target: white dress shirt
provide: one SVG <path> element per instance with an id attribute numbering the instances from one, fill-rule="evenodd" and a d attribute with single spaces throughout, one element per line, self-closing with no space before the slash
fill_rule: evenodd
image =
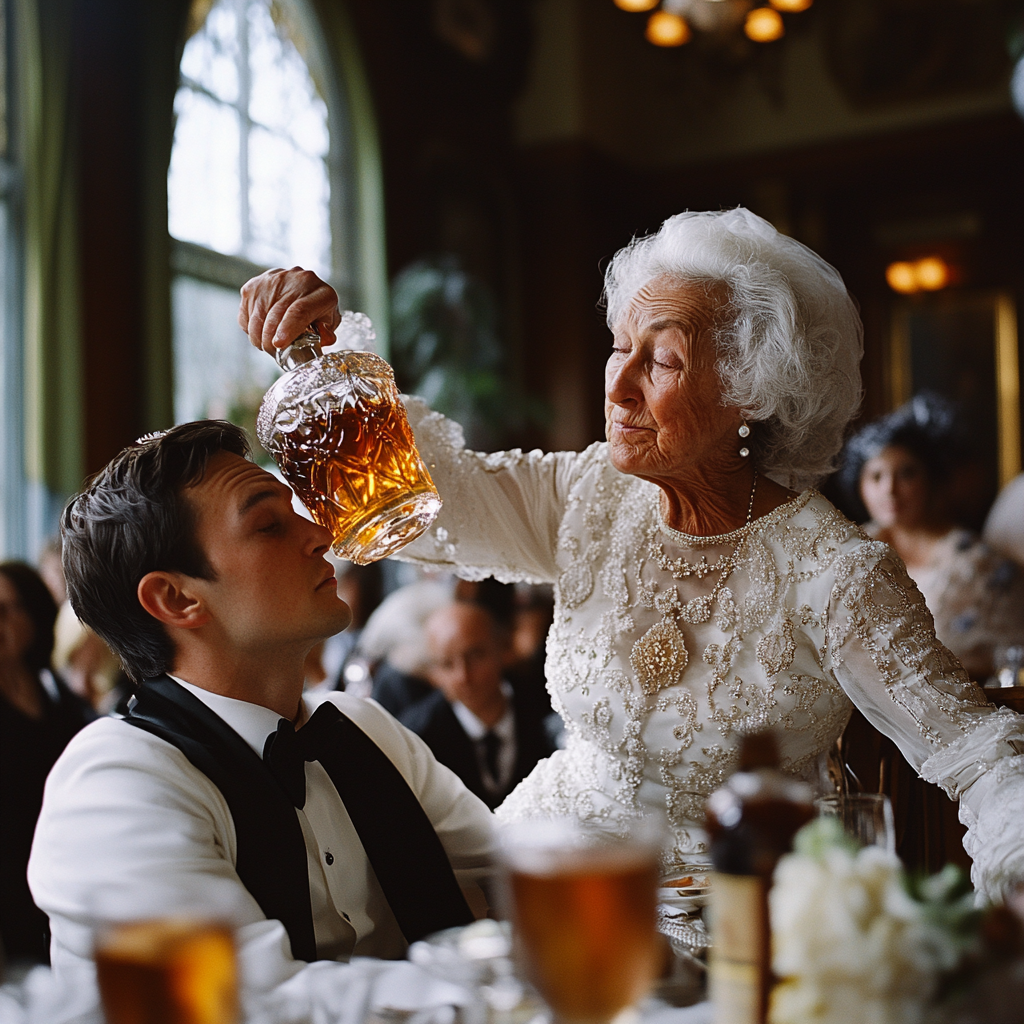
<path id="1" fill-rule="evenodd" d="M 306 965 L 292 959 L 288 935 L 280 921 L 268 920 L 235 873 L 236 837 L 230 810 L 219 789 L 173 745 L 120 719 L 106 718 L 88 725 L 68 745 L 48 779 L 29 866 L 29 881 L 36 903 L 51 917 L 53 970 L 93 984 L 92 950 L 95 927 L 107 921 L 190 913 L 227 919 L 235 924 L 243 988 L 268 994 L 284 982 L 314 1009 L 321 989 L 334 1002 L 345 985 L 343 965 Z M 306 805 L 296 812 L 306 844 L 312 911 L 318 955 L 325 960 L 347 960 L 351 955 L 391 958 L 403 955 L 405 943 L 339 795 L 319 762 L 306 762 Z M 373 702 L 336 692 L 328 698 L 378 744 L 402 774 L 424 807 L 463 885 L 486 873 L 492 851 L 491 814 L 451 771 L 438 763 L 424 743 Z M 218 695 L 178 680 L 240 735 L 261 757 L 267 736 L 276 731 L 280 717 L 269 709 Z"/>

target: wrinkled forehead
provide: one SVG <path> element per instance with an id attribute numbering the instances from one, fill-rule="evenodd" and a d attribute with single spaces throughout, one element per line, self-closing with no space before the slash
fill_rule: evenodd
<path id="1" fill-rule="evenodd" d="M 641 331 L 657 323 L 668 321 L 691 326 L 700 331 L 715 323 L 721 310 L 729 301 L 728 289 L 723 283 L 705 279 L 690 279 L 664 274 L 650 279 L 637 290 L 627 305 L 622 320 L 631 328 Z"/>

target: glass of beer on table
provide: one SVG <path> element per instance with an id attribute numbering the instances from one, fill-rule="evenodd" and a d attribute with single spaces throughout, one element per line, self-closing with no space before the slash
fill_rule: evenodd
<path id="1" fill-rule="evenodd" d="M 663 943 L 656 929 L 656 898 L 662 830 L 655 824 L 638 819 L 631 834 L 617 835 L 564 820 L 525 822 L 507 826 L 500 832 L 499 849 L 505 872 L 517 961 L 523 971 L 549 1005 L 558 1024 L 606 1024 L 643 997 L 661 970 L 665 954 Z"/>
<path id="2" fill-rule="evenodd" d="M 107 925 L 98 934 L 95 947 L 97 978 L 107 1024 L 239 1024 L 237 969 L 232 929 L 225 924 L 186 918 L 172 918 Z"/>
<path id="3" fill-rule="evenodd" d="M 315 326 L 276 354 L 279 364 L 288 371 L 265 394 L 257 419 L 257 436 L 314 520 L 331 532 L 335 554 L 362 565 L 389 556 L 424 532 L 438 515 L 442 501 L 418 452 L 390 365 L 369 349 L 376 335 L 366 314 L 345 311 L 337 333 L 340 351 L 323 354 Z"/>

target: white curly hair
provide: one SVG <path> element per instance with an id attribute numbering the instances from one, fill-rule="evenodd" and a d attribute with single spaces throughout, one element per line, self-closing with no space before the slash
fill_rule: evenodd
<path id="1" fill-rule="evenodd" d="M 859 363 L 863 353 L 863 329 L 859 313 L 838 272 L 803 244 L 778 232 L 771 224 L 742 207 L 722 212 L 686 212 L 669 218 L 655 234 L 634 240 L 616 254 L 606 270 L 604 298 L 608 324 L 613 330 L 642 286 L 659 277 L 726 286 L 729 300 L 711 312 L 724 404 L 737 406 L 753 427 L 749 443 L 757 470 L 787 486 L 800 488 L 812 485 L 834 469 L 846 426 L 859 408 L 862 392 Z"/>

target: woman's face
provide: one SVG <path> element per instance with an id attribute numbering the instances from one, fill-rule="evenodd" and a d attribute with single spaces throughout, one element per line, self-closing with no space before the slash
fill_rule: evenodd
<path id="1" fill-rule="evenodd" d="M 913 528 L 924 523 L 927 518 L 931 494 L 925 465 L 909 451 L 901 446 L 889 446 L 864 464 L 860 478 L 861 496 L 871 518 L 883 528 L 899 527 Z"/>
<path id="2" fill-rule="evenodd" d="M 721 383 L 715 366 L 716 352 L 710 333 L 714 296 L 704 285 L 659 278 L 641 288 L 613 333 L 613 349 L 605 369 L 605 418 L 612 463 L 618 470 L 663 484 L 690 475 L 696 467 L 727 469 L 740 460 L 737 430 L 742 420 L 737 409 L 723 406 Z"/>
<path id="3" fill-rule="evenodd" d="M 5 574 L 0 571 L 0 662 L 20 661 L 33 641 L 34 629 L 32 621 L 22 605 L 17 590 Z"/>

